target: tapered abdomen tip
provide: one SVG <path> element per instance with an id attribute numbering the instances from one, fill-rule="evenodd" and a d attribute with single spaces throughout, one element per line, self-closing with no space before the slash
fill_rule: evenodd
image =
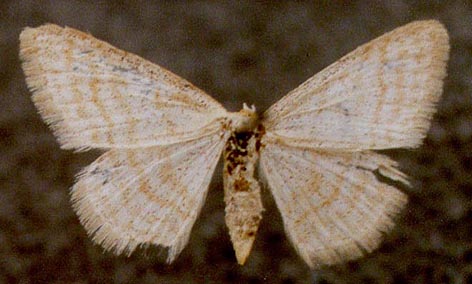
<path id="1" fill-rule="evenodd" d="M 255 239 L 255 233 L 254 236 L 245 238 L 235 242 L 233 245 L 235 252 L 238 264 L 243 265 L 244 265 L 252 249 L 253 244 Z"/>

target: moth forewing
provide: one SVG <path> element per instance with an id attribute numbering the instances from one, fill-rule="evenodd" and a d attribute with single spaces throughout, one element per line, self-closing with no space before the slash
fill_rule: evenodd
<path id="1" fill-rule="evenodd" d="M 50 125 L 62 148 L 69 149 L 112 148 L 138 148 L 172 144 L 194 139 L 209 131 L 213 131 L 220 126 L 213 121 L 225 117 L 228 113 L 218 102 L 184 79 L 161 67 L 138 56 L 119 49 L 90 35 L 71 28 L 63 28 L 50 23 L 36 28 L 25 28 L 20 35 L 20 56 L 28 87 L 33 93 L 32 99 L 44 120 Z"/>
<path id="2" fill-rule="evenodd" d="M 431 119 L 442 92 L 443 79 L 446 75 L 446 65 L 449 53 L 449 39 L 445 27 L 436 20 L 414 22 L 389 32 L 357 48 L 310 78 L 273 105 L 264 114 L 262 120 L 268 134 L 296 147 L 332 149 L 343 151 L 375 150 L 419 146 L 428 131 Z"/>

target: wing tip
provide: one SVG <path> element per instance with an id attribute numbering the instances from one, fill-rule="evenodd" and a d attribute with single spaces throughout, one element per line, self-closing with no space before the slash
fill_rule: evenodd
<path id="1" fill-rule="evenodd" d="M 55 24 L 50 23 L 46 23 L 37 27 L 27 27 L 29 26 L 24 27 L 19 36 L 20 46 L 20 57 L 23 51 L 30 47 L 35 46 L 37 42 L 37 38 L 42 35 L 51 34 L 59 34 L 63 29 L 63 28 Z"/>
<path id="2" fill-rule="evenodd" d="M 400 27 L 387 34 L 394 33 L 401 35 L 404 34 L 414 34 L 422 37 L 422 41 L 418 41 L 418 44 L 425 44 L 431 47 L 432 51 L 428 54 L 437 64 L 436 69 L 440 69 L 444 72 L 438 72 L 444 76 L 439 76 L 442 80 L 445 76 L 445 70 L 446 64 L 449 58 L 450 45 L 449 41 L 450 41 L 448 32 L 446 26 L 438 20 L 434 19 L 427 20 L 415 21 Z"/>

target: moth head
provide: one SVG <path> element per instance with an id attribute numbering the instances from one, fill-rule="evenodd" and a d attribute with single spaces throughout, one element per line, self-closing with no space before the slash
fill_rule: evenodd
<path id="1" fill-rule="evenodd" d="M 258 117 L 255 106 L 252 104 L 249 108 L 245 102 L 242 109 L 238 112 L 231 113 L 230 118 L 232 122 L 232 131 L 236 132 L 236 133 L 252 131 L 256 128 L 258 121 Z"/>

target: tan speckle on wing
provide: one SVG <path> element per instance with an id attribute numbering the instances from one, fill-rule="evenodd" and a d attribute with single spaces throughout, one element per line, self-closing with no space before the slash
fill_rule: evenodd
<path id="1" fill-rule="evenodd" d="M 412 23 L 394 30 L 358 48 L 305 82 L 275 104 L 264 114 L 263 123 L 269 136 L 279 137 L 287 143 L 300 147 L 346 150 L 382 149 L 402 147 L 415 147 L 420 145 L 429 127 L 431 117 L 442 92 L 443 79 L 446 74 L 446 65 L 449 49 L 448 36 L 444 27 L 438 21 L 422 21 Z"/>
<path id="2" fill-rule="evenodd" d="M 438 21 L 419 21 L 396 29 L 358 48 L 311 78 L 283 98 L 264 113 L 262 123 L 267 131 L 261 142 L 261 175 L 265 177 L 281 212 L 287 234 L 302 257 L 311 267 L 334 264 L 359 257 L 366 251 L 370 251 L 378 246 L 382 232 L 388 231 L 393 225 L 392 218 L 406 202 L 406 196 L 392 186 L 377 179 L 378 175 L 397 182 L 408 184 L 405 175 L 396 169 L 395 163 L 388 158 L 368 150 L 419 146 L 425 135 L 441 93 L 449 51 L 448 35 L 444 27 Z"/>
<path id="3" fill-rule="evenodd" d="M 137 246 L 153 244 L 169 248 L 168 261 L 172 261 L 184 247 L 190 235 L 190 231 L 204 202 L 210 180 L 228 135 L 222 129 L 191 141 L 165 146 L 158 146 L 141 149 L 112 149 L 104 154 L 82 172 L 72 190 L 72 199 L 74 207 L 88 233 L 92 235 L 94 240 L 105 248 L 119 254 L 124 253 L 130 254 Z"/>
<path id="4" fill-rule="evenodd" d="M 27 28 L 20 34 L 20 54 L 28 85 L 33 92 L 33 100 L 43 117 L 53 129 L 62 147 L 67 149 L 106 148 L 135 148 L 169 144 L 189 140 L 197 137 L 211 125 L 215 129 L 219 127 L 214 121 L 226 116 L 227 112 L 220 104 L 190 83 L 166 70 L 137 56 L 118 49 L 89 35 L 70 28 L 63 28 L 50 24 L 35 28 Z"/>
<path id="5" fill-rule="evenodd" d="M 380 242 L 383 232 L 388 231 L 393 225 L 392 217 L 403 207 L 407 200 L 405 195 L 393 187 L 378 180 L 373 172 L 377 170 L 386 178 L 407 184 L 404 174 L 395 169 L 395 163 L 388 158 L 372 152 L 327 152 L 293 147 L 273 142 L 264 147 L 261 154 L 261 170 L 272 192 L 283 219 L 286 232 L 297 251 L 311 268 L 343 262 L 362 256 L 363 252 L 369 252 L 376 248 Z"/>

